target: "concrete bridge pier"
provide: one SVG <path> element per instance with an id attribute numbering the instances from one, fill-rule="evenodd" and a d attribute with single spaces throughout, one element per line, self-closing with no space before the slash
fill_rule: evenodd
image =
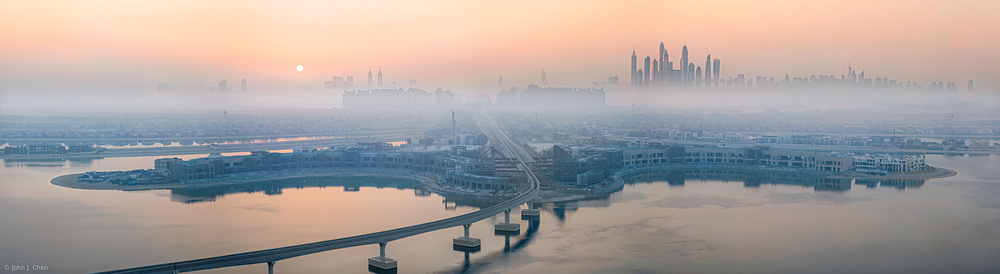
<path id="1" fill-rule="evenodd" d="M 470 238 L 470 230 L 471 224 L 463 224 L 464 232 L 464 237 L 453 238 L 453 250 L 467 252 L 475 252 L 480 251 L 481 247 L 481 239 L 475 238 Z"/>
<path id="2" fill-rule="evenodd" d="M 536 203 L 531 202 L 527 203 L 528 208 L 521 210 L 521 219 L 524 220 L 532 220 L 540 218 L 540 211 L 534 207 L 534 205 Z"/>
<path id="3" fill-rule="evenodd" d="M 369 267 L 369 271 L 380 273 L 395 273 L 397 269 L 397 262 L 395 259 L 387 258 L 385 255 L 385 248 L 388 243 L 379 243 L 380 249 L 380 256 L 376 257 L 372 257 L 368 259 Z"/>
<path id="4" fill-rule="evenodd" d="M 505 216 L 505 223 L 499 223 L 495 225 L 495 234 L 500 235 L 515 235 L 519 234 L 520 230 L 520 223 L 510 223 L 510 215 L 511 209 L 504 210 Z"/>
<path id="5" fill-rule="evenodd" d="M 274 266 L 276 262 L 272 261 L 273 262 L 267 262 L 268 268 L 268 273 L 270 274 L 274 274 Z"/>

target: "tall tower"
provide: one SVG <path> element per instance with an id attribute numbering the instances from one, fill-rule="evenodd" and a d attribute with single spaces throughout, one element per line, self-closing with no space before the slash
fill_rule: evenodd
<path id="1" fill-rule="evenodd" d="M 695 77 L 695 86 L 699 86 L 700 87 L 702 83 L 702 70 L 701 66 L 699 66 L 696 68 Z"/>
<path id="2" fill-rule="evenodd" d="M 665 64 L 665 58 L 666 50 L 663 42 L 661 42 L 659 46 L 659 65 L 657 68 L 658 73 L 656 77 L 657 79 L 657 85 L 661 85 L 666 82 L 665 79 L 665 72 L 664 74 L 666 62 Z"/>
<path id="3" fill-rule="evenodd" d="M 635 51 L 633 47 L 633 52 L 631 58 L 631 84 L 634 86 L 638 85 L 637 84 L 637 57 Z"/>
<path id="4" fill-rule="evenodd" d="M 681 58 L 682 82 L 686 84 L 690 82 L 688 80 L 692 73 L 692 68 L 689 68 L 689 63 L 688 50 L 685 44 L 682 49 L 682 54 Z"/>
<path id="5" fill-rule="evenodd" d="M 663 83 L 665 85 L 673 80 L 673 63 L 669 61 L 669 54 L 667 50 L 663 51 L 664 59 L 661 63 L 661 72 L 663 75 L 664 80 Z"/>
<path id="6" fill-rule="evenodd" d="M 660 77 L 659 64 L 657 59 L 653 59 L 652 64 L 652 83 L 653 85 L 657 85 L 662 81 Z"/>
<path id="7" fill-rule="evenodd" d="M 381 69 L 379 69 L 378 74 L 378 86 L 382 86 L 383 84 L 383 75 Z"/>
<path id="8" fill-rule="evenodd" d="M 368 76 L 367 74 L 368 85 L 369 87 L 373 86 L 373 75 L 371 70 L 369 68 Z"/>
<path id="9" fill-rule="evenodd" d="M 705 83 L 704 84 L 705 87 L 710 87 L 711 85 L 712 78 L 711 73 L 712 72 L 711 67 L 711 57 L 710 53 L 707 57 L 705 65 L 704 76 Z"/>
<path id="10" fill-rule="evenodd" d="M 247 91 L 247 79 L 242 79 L 241 82 L 241 91 Z"/>
<path id="11" fill-rule="evenodd" d="M 720 59 L 714 59 L 713 62 L 713 72 L 712 70 L 714 86 L 719 88 L 720 76 L 720 68 L 721 64 L 720 63 Z"/>
<path id="12" fill-rule="evenodd" d="M 650 80 L 651 64 L 651 59 L 648 55 L 644 60 L 644 67 L 643 82 L 643 86 L 649 86 L 651 82 Z"/>
<path id="13" fill-rule="evenodd" d="M 547 86 L 549 85 L 546 73 L 545 72 L 543 68 L 541 71 L 541 83 L 543 86 Z"/>

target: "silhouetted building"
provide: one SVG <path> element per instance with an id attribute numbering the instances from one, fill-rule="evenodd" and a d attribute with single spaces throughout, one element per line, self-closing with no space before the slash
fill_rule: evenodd
<path id="1" fill-rule="evenodd" d="M 704 86 L 707 87 L 711 87 L 712 83 L 712 73 L 711 54 L 708 54 L 706 60 L 704 74 Z"/>
<path id="2" fill-rule="evenodd" d="M 378 86 L 382 86 L 383 84 L 383 75 L 381 69 L 379 69 L 378 74 Z"/>
<path id="3" fill-rule="evenodd" d="M 691 82 L 688 80 L 691 75 L 693 71 L 693 66 L 689 66 L 688 50 L 685 44 L 682 48 L 681 67 L 682 80 L 685 85 Z"/>
<path id="4" fill-rule="evenodd" d="M 247 81 L 246 79 L 242 79 L 241 82 L 241 91 L 247 91 Z"/>
<path id="5" fill-rule="evenodd" d="M 549 84 L 546 73 L 545 72 L 543 68 L 541 71 L 541 84 L 546 86 L 550 85 Z"/>
<path id="6" fill-rule="evenodd" d="M 714 59 L 713 62 L 713 77 L 714 85 L 715 87 L 719 87 L 720 75 L 720 67 L 721 67 L 720 63 L 720 59 Z"/>
<path id="7" fill-rule="evenodd" d="M 367 79 L 368 81 L 368 85 L 369 87 L 373 86 L 373 75 L 371 70 L 369 70 Z"/>
<path id="8" fill-rule="evenodd" d="M 218 91 L 226 91 L 227 89 L 227 82 L 226 80 L 222 80 L 222 81 L 218 83 Z"/>
<path id="9" fill-rule="evenodd" d="M 616 85 L 619 84 L 619 80 L 617 76 L 610 76 L 608 82 L 610 84 Z"/>
<path id="10" fill-rule="evenodd" d="M 648 55 L 644 60 L 643 86 L 649 86 L 651 81 L 650 80 L 651 59 Z"/>
<path id="11" fill-rule="evenodd" d="M 631 74 L 630 78 L 632 87 L 633 86 L 637 86 L 638 85 L 637 74 L 637 57 L 634 49 L 633 48 L 633 52 L 631 58 Z"/>

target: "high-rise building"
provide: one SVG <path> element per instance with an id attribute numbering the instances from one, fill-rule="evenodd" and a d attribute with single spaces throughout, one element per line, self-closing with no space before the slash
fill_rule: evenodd
<path id="1" fill-rule="evenodd" d="M 666 81 L 666 77 L 664 72 L 665 70 L 665 63 L 666 59 L 665 57 L 666 51 L 665 46 L 662 41 L 659 46 L 659 65 L 657 68 L 658 73 L 656 74 L 657 82 L 656 80 L 657 85 L 663 85 Z"/>
<path id="2" fill-rule="evenodd" d="M 498 82 L 497 86 L 503 86 L 503 79 L 502 74 L 500 77 L 499 75 Z"/>
<path id="3" fill-rule="evenodd" d="M 227 84 L 226 80 L 222 80 L 222 81 L 218 83 L 218 91 L 226 91 L 227 89 Z"/>
<path id="4" fill-rule="evenodd" d="M 383 84 L 383 75 L 381 69 L 379 69 L 378 74 L 378 86 L 382 86 Z"/>
<path id="5" fill-rule="evenodd" d="M 369 71 L 367 77 L 368 82 L 368 86 L 373 86 L 373 75 L 371 70 L 369 68 Z"/>
<path id="6" fill-rule="evenodd" d="M 544 86 L 548 86 L 549 84 L 546 73 L 543 68 L 541 71 L 541 84 Z"/>
<path id="7" fill-rule="evenodd" d="M 636 73 L 637 78 L 639 78 L 635 81 L 637 81 L 636 85 L 638 86 L 642 86 L 643 85 L 642 80 L 643 70 L 641 69 L 639 69 Z"/>
<path id="8" fill-rule="evenodd" d="M 637 58 L 636 53 L 634 48 L 633 47 L 633 52 L 631 58 L 631 84 L 632 86 L 636 86 L 638 81 L 637 80 Z"/>
<path id="9" fill-rule="evenodd" d="M 712 79 L 711 72 L 712 72 L 711 68 L 711 54 L 708 54 L 706 60 L 705 64 L 704 77 L 704 86 L 706 87 L 710 87 L 712 83 Z"/>
<path id="10" fill-rule="evenodd" d="M 687 77 L 688 77 L 685 81 L 686 85 L 692 85 L 694 82 L 694 76 L 695 66 L 693 62 L 692 63 L 688 63 L 688 66 L 687 71 L 689 72 Z"/>
<path id="11" fill-rule="evenodd" d="M 618 85 L 619 83 L 619 81 L 618 76 L 610 76 L 608 80 L 608 83 L 614 85 Z"/>
<path id="12" fill-rule="evenodd" d="M 712 71 L 713 76 L 714 86 L 719 88 L 720 74 L 720 59 L 714 59 L 713 62 L 713 68 L 712 66 L 713 72 Z"/>
<path id="13" fill-rule="evenodd" d="M 651 66 L 651 59 L 648 55 L 644 60 L 644 67 L 643 82 L 643 86 L 649 86 L 651 82 L 650 80 Z"/>
<path id="14" fill-rule="evenodd" d="M 247 79 L 242 79 L 241 82 L 241 91 L 247 91 Z"/>
<path id="15" fill-rule="evenodd" d="M 696 68 L 695 77 L 695 86 L 699 86 L 699 88 L 702 84 L 702 71 L 701 66 L 699 66 Z"/>
<path id="16" fill-rule="evenodd" d="M 658 61 L 657 59 L 653 59 L 652 66 L 652 84 L 654 85 L 658 85 L 661 80 L 659 76 L 659 66 Z"/>
<path id="17" fill-rule="evenodd" d="M 663 60 L 661 63 L 661 75 L 662 73 L 665 80 L 663 84 L 671 83 L 672 79 L 673 75 L 673 63 L 669 59 L 669 55 L 668 51 L 664 48 L 663 55 Z"/>
<path id="18" fill-rule="evenodd" d="M 688 50 L 685 44 L 682 49 L 681 63 L 681 67 L 682 81 L 685 85 L 689 83 L 688 79 L 692 73 L 692 72 L 689 66 L 688 51 Z"/>

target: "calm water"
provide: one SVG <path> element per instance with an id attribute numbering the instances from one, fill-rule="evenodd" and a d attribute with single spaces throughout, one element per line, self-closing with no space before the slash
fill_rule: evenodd
<path id="1" fill-rule="evenodd" d="M 483 240 L 483 251 L 469 254 L 451 250 L 451 239 L 462 235 L 461 228 L 452 228 L 390 242 L 387 256 L 400 260 L 400 272 L 520 272 L 524 273 L 605 272 L 881 272 L 1000 272 L 1000 191 L 1000 156 L 930 156 L 927 162 L 959 171 L 956 177 L 918 182 L 822 182 L 757 174 L 641 174 L 622 190 L 602 199 L 544 205 L 540 222 L 522 221 L 522 235 L 510 237 L 492 235 L 492 224 L 502 221 L 502 215 L 472 225 L 472 235 Z M 155 157 L 99 159 L 88 162 L 4 162 L 0 170 L 0 265 L 46 265 L 51 273 L 90 272 L 263 249 L 374 232 L 472 212 L 480 202 L 448 199 L 422 190 L 411 182 L 397 180 L 308 178 L 253 185 L 178 191 L 147 191 L 137 192 L 74 190 L 50 185 L 51 177 L 75 172 L 150 168 Z M 367 272 L 366 258 L 378 255 L 378 246 L 363 246 L 320 253 L 277 262 L 278 273 Z M 265 264 L 212 270 L 205 273 L 265 272 Z"/>

